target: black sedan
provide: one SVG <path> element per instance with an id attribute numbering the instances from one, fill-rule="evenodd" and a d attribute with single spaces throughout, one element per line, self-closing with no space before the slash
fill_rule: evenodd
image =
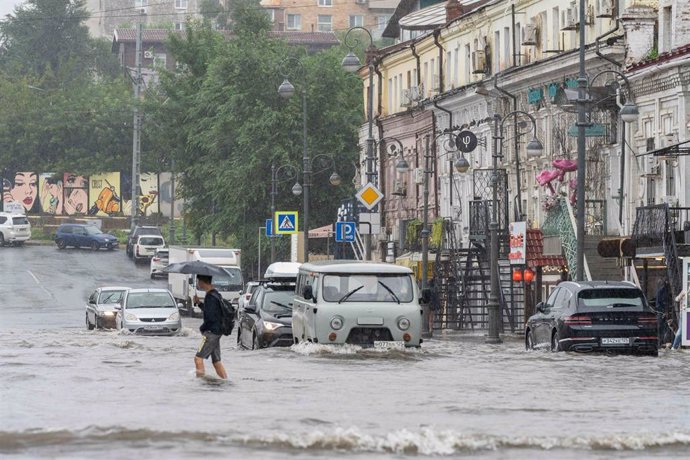
<path id="1" fill-rule="evenodd" d="M 593 282 L 562 282 L 553 291 L 546 302 L 537 304 L 537 313 L 527 320 L 525 332 L 525 344 L 527 349 L 546 348 L 555 351 L 629 351 L 658 356 L 656 316 L 648 305 L 644 296 L 640 289 L 630 283 L 595 281 Z"/>
<path id="2" fill-rule="evenodd" d="M 292 331 L 292 303 L 295 295 L 294 290 L 294 284 L 286 286 L 280 285 L 261 285 L 254 293 L 248 305 L 239 311 L 238 328 L 238 346 L 248 349 L 255 349 L 278 346 L 289 346 L 293 344 Z"/>

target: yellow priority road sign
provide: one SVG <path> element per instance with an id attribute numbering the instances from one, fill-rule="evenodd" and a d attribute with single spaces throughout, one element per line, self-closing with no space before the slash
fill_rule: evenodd
<path id="1" fill-rule="evenodd" d="M 371 210 L 382 200 L 384 196 L 382 192 L 373 184 L 369 182 L 357 192 L 356 197 L 367 209 Z"/>

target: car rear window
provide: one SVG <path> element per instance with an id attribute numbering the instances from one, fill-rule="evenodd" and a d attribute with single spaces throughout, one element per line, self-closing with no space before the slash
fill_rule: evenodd
<path id="1" fill-rule="evenodd" d="M 14 217 L 12 218 L 14 225 L 28 225 L 29 223 L 28 219 L 25 217 L 22 216 L 18 217 Z"/>
<path id="2" fill-rule="evenodd" d="M 616 308 L 617 309 L 627 309 L 642 310 L 645 304 L 644 298 L 641 291 L 636 289 L 620 288 L 609 288 L 605 289 L 591 289 L 580 291 L 578 295 L 578 309 L 591 310 L 591 311 Z"/>
<path id="3" fill-rule="evenodd" d="M 139 244 L 144 245 L 150 245 L 154 246 L 163 245 L 164 243 L 162 238 L 158 237 L 140 237 L 139 242 Z"/>

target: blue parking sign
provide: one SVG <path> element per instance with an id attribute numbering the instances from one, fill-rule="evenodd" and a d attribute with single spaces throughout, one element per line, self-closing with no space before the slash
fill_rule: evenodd
<path id="1" fill-rule="evenodd" d="M 355 234 L 356 226 L 355 222 L 336 222 L 336 233 L 335 238 L 336 242 L 355 242 Z"/>
<path id="2" fill-rule="evenodd" d="M 266 219 L 265 224 L 265 232 L 267 237 L 271 237 L 274 236 L 273 227 L 273 219 Z"/>

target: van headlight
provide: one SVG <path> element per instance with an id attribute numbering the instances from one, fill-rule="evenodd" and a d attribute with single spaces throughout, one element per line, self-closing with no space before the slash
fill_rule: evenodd
<path id="1" fill-rule="evenodd" d="M 339 330 L 343 327 L 344 323 L 343 318 L 339 316 L 336 316 L 331 319 L 330 323 L 330 327 L 334 330 Z"/>
<path id="2" fill-rule="evenodd" d="M 138 319 L 136 315 L 129 313 L 128 312 L 125 316 L 125 319 L 129 321 L 137 321 Z"/>
<path id="3" fill-rule="evenodd" d="M 399 329 L 404 331 L 409 329 L 410 325 L 410 320 L 404 317 L 402 317 L 398 319 L 397 324 L 397 325 Z"/>
<path id="4" fill-rule="evenodd" d="M 174 312 L 169 316 L 167 320 L 170 321 L 178 321 L 180 318 L 179 312 Z"/>

